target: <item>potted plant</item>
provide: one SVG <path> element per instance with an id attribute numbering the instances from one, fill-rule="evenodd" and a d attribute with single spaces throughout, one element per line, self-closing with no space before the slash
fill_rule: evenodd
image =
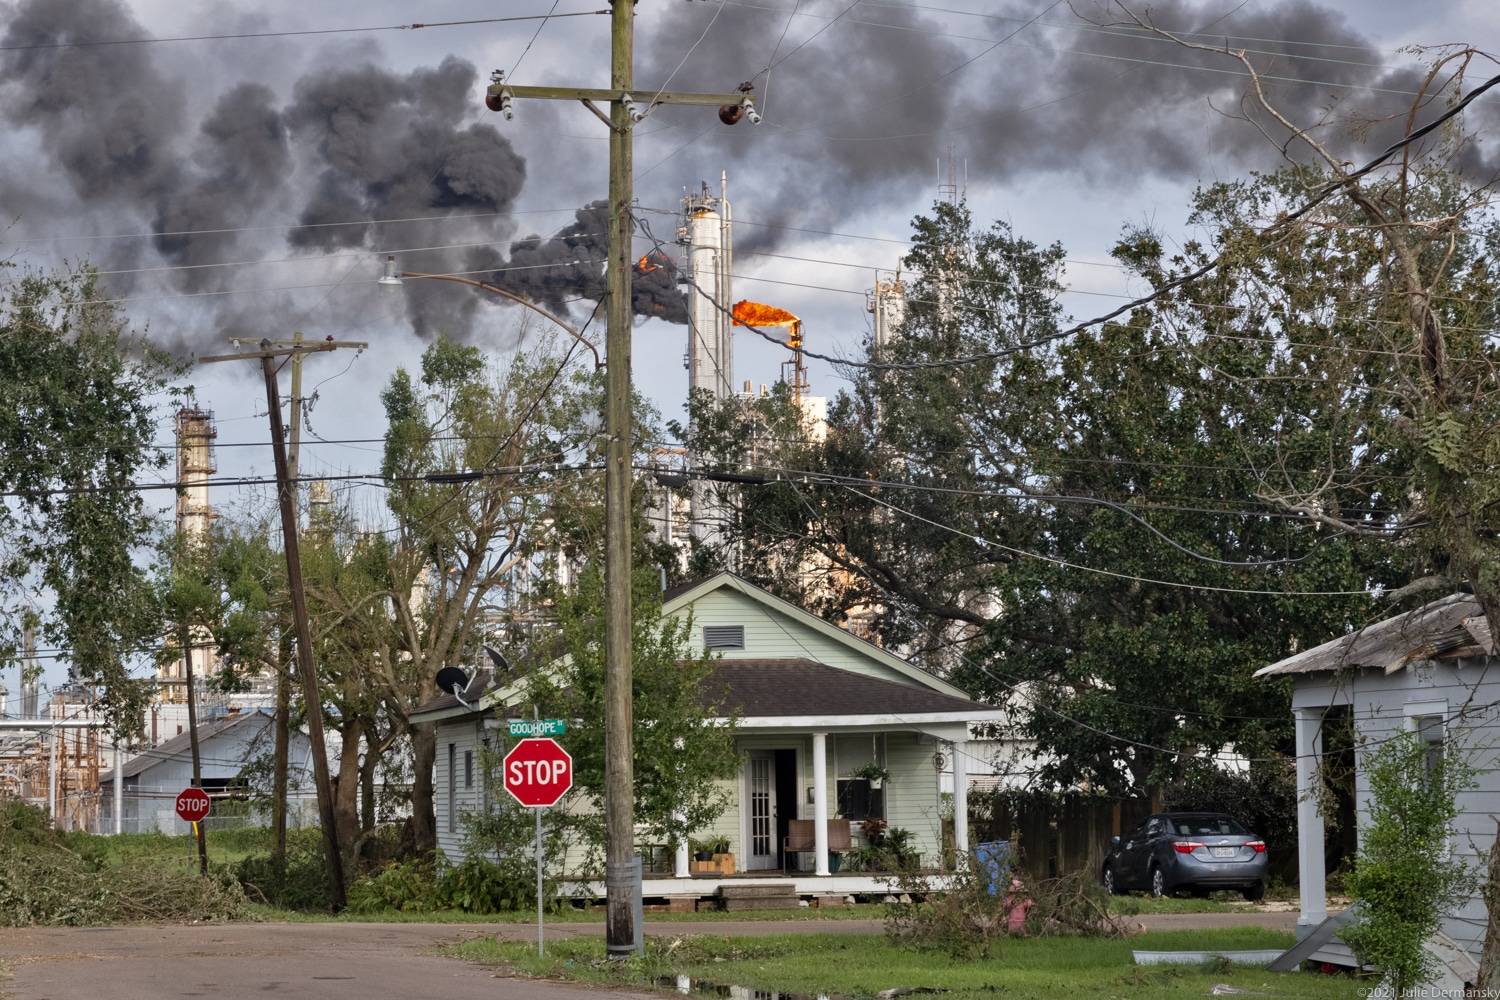
<path id="1" fill-rule="evenodd" d="M 863 834 L 870 847 L 878 847 L 884 842 L 887 825 L 885 820 L 878 817 L 869 817 L 863 821 Z"/>
<path id="2" fill-rule="evenodd" d="M 689 846 L 693 853 L 693 861 L 706 862 L 712 861 L 715 849 L 722 840 L 700 840 L 689 837 Z"/>
<path id="3" fill-rule="evenodd" d="M 890 777 L 889 771 L 874 762 L 870 762 L 853 771 L 852 776 L 856 778 L 860 778 L 868 781 L 872 789 L 879 789 L 883 787 L 883 782 Z"/>

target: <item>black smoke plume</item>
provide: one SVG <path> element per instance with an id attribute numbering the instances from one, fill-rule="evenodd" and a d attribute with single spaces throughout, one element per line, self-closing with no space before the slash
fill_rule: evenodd
<path id="1" fill-rule="evenodd" d="M 509 262 L 489 279 L 498 286 L 527 297 L 557 312 L 568 311 L 573 303 L 583 300 L 597 302 L 603 298 L 606 287 L 608 203 L 599 199 L 576 211 L 575 221 L 545 240 L 534 234 L 511 244 Z M 677 288 L 672 262 L 642 258 L 632 269 L 632 302 L 634 314 L 680 324 L 689 322 L 685 294 Z"/>

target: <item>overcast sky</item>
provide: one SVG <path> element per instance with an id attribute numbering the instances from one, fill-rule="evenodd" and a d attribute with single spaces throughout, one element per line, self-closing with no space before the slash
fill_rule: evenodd
<path id="1" fill-rule="evenodd" d="M 607 86 L 609 17 L 76 47 L 56 43 L 274 32 L 313 32 L 595 10 L 604 0 L 365 2 L 234 0 L 192 6 L 166 0 L 29 0 L 0 5 L 1 217 L 8 221 L 0 252 L 34 268 L 87 258 L 100 268 L 133 322 L 176 351 L 217 354 L 231 335 L 369 340 L 369 352 L 310 359 L 314 432 L 335 442 L 381 435 L 378 390 L 440 330 L 500 353 L 516 348 L 520 311 L 450 283 L 412 283 L 394 298 L 376 293 L 381 258 L 395 251 L 406 268 L 484 273 L 507 263 L 581 323 L 589 304 L 566 301 L 597 282 L 594 224 L 578 211 L 607 193 L 607 139 L 603 125 L 577 103 L 518 101 L 512 123 L 483 109 L 483 87 L 496 67 L 518 84 Z M 661 108 L 635 130 L 636 196 L 655 233 L 670 243 L 683 191 L 727 173 L 736 222 L 735 296 L 773 303 L 803 316 L 809 347 L 852 355 L 869 329 L 864 296 L 878 270 L 897 267 L 912 217 L 930 207 L 949 145 L 977 220 L 1004 219 L 1036 243 L 1062 242 L 1068 256 L 1066 308 L 1079 319 L 1111 308 L 1130 289 L 1107 255 L 1123 224 L 1147 222 L 1178 238 L 1194 186 L 1275 166 L 1275 149 L 1252 128 L 1213 109 L 1235 108 L 1245 84 L 1232 60 L 1122 33 L 1092 0 L 929 0 L 645 0 L 638 5 L 636 78 L 640 86 L 724 92 L 753 80 L 765 122 L 722 126 L 711 109 Z M 1308 122 L 1328 108 L 1390 114 L 1404 107 L 1425 63 L 1405 46 L 1462 43 L 1500 52 L 1500 3 L 1464 0 L 1172 0 L 1149 7 L 1155 23 L 1204 42 L 1250 49 L 1293 118 Z M 199 400 L 218 414 L 220 474 L 268 473 L 263 393 L 250 362 L 195 371 Z M 635 331 L 635 380 L 667 418 L 682 415 L 686 327 L 651 319 Z M 306 445 L 303 474 L 376 469 L 379 445 Z M 735 381 L 773 382 L 779 371 L 779 350 L 743 332 L 736 342 Z M 812 369 L 813 392 L 833 396 L 844 383 L 826 367 Z M 1476 171 L 1500 162 L 1486 133 L 1470 158 Z M 1479 106 L 1469 123 L 1483 130 L 1496 120 L 1496 102 Z M 548 242 L 570 225 L 576 239 Z M 1475 80 L 1500 70 L 1483 62 Z"/>

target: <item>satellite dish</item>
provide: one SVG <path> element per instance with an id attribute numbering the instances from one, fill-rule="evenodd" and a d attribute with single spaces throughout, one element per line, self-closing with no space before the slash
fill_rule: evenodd
<path id="1" fill-rule="evenodd" d="M 491 660 L 495 669 L 508 674 L 511 670 L 510 666 L 504 656 L 498 651 L 489 645 L 485 645 L 484 649 Z"/>
<path id="2" fill-rule="evenodd" d="M 460 693 L 468 686 L 468 677 L 462 669 L 454 666 L 447 666 L 438 671 L 435 678 L 437 686 L 446 693 Z"/>

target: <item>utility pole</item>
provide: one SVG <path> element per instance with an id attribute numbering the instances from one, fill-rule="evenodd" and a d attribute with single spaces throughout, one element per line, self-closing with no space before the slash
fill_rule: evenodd
<path id="1" fill-rule="evenodd" d="M 276 725 L 272 740 L 272 853 L 280 858 L 287 856 L 287 787 L 291 764 L 291 645 L 278 642 L 276 662 Z M 299 460 L 302 454 L 302 361 L 306 356 L 302 331 L 298 330 L 289 340 L 269 340 L 273 348 L 291 348 L 291 397 L 287 401 L 288 415 L 291 425 L 291 438 L 287 445 L 287 470 L 293 484 L 293 509 L 302 508 L 302 486 L 299 482 Z M 366 349 L 370 344 L 359 340 L 334 340 L 330 337 L 323 343 L 331 343 L 338 348 Z M 246 340 L 230 339 L 231 345 L 240 346 Z"/>
<path id="2" fill-rule="evenodd" d="M 633 24 L 635 0 L 611 0 L 612 36 L 610 89 L 509 86 L 498 69 L 486 94 L 487 107 L 513 119 L 512 97 L 579 101 L 610 128 L 607 274 L 605 534 L 605 611 L 606 675 L 605 682 L 606 938 L 608 958 L 624 960 L 637 948 L 633 899 L 640 890 L 640 872 L 634 848 L 632 717 L 631 602 L 631 381 L 633 185 L 632 128 L 663 103 L 719 106 L 721 119 L 730 124 L 747 115 L 754 124 L 761 120 L 748 93 L 714 94 L 642 91 L 643 107 L 637 105 L 633 91 Z M 594 102 L 608 102 L 611 111 L 606 117 Z"/>
<path id="3" fill-rule="evenodd" d="M 195 685 L 192 662 L 191 624 L 183 620 L 179 625 L 179 636 L 183 655 L 184 675 L 189 725 L 192 772 L 191 787 L 202 788 L 202 774 Z M 207 876 L 207 857 L 205 824 L 201 821 L 194 824 L 201 875 Z"/>
<path id="4" fill-rule="evenodd" d="M 324 341 L 278 348 L 269 340 L 262 339 L 259 351 L 199 359 L 203 363 L 257 358 L 261 360 L 267 394 L 272 447 L 274 456 L 297 656 L 304 692 L 320 818 L 325 840 L 331 900 L 335 909 L 342 909 L 345 903 L 345 887 L 343 866 L 326 751 L 320 696 L 312 655 L 311 638 L 300 564 L 299 527 L 294 493 L 295 485 L 289 466 L 281 412 L 275 357 L 298 357 L 308 353 L 331 351 L 341 347 L 365 348 L 365 343 L 336 341 L 330 337 Z"/>

